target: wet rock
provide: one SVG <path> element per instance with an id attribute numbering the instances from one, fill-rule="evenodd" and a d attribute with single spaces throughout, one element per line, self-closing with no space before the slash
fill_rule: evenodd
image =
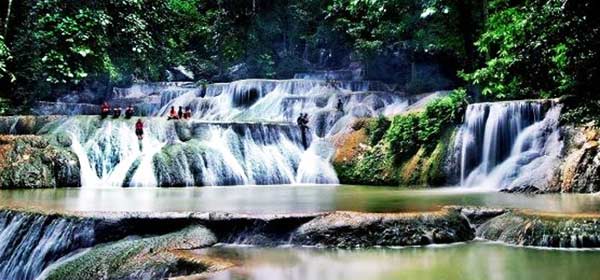
<path id="1" fill-rule="evenodd" d="M 0 136 L 0 188 L 45 188 L 68 187 L 80 187 L 80 169 L 78 160 L 75 154 L 64 146 L 54 145 L 44 136 Z"/>
<path id="2" fill-rule="evenodd" d="M 192 133 L 191 127 L 188 122 L 187 122 L 177 121 L 179 122 L 175 122 L 175 129 L 179 139 L 183 142 L 186 142 L 192 139 L 193 136 Z"/>
<path id="3" fill-rule="evenodd" d="M 470 240 L 474 237 L 474 233 L 465 217 L 460 214 L 458 209 L 447 208 L 441 211 L 429 213 L 391 214 L 381 214 L 346 212 L 337 212 L 319 217 L 301 226 L 292 236 L 291 242 L 295 244 L 346 248 L 384 246 L 406 246 L 450 243 Z"/>
<path id="4" fill-rule="evenodd" d="M 194 79 L 194 74 L 185 67 L 180 65 L 180 66 L 169 68 L 167 71 L 168 80 L 171 81 L 193 81 Z"/>
<path id="5" fill-rule="evenodd" d="M 461 210 L 461 214 L 465 216 L 469 221 L 472 226 L 478 226 L 491 219 L 503 214 L 507 211 L 504 209 L 485 208 L 481 207 L 462 207 Z"/>
<path id="6" fill-rule="evenodd" d="M 596 216 L 551 214 L 529 213 L 515 211 L 511 211 L 491 219 L 480 226 L 477 230 L 477 236 L 489 240 L 505 242 L 511 244 L 529 246 L 553 247 L 568 248 L 583 248 L 600 247 L 600 217 Z"/>
<path id="7" fill-rule="evenodd" d="M 545 191 L 538 188 L 538 187 L 531 185 L 524 185 L 522 186 L 518 186 L 511 188 L 505 188 L 500 190 L 500 192 L 509 193 L 516 193 L 535 194 L 541 194 L 545 193 Z"/>
<path id="8" fill-rule="evenodd" d="M 119 241 L 114 243 L 97 246 L 59 265 L 48 273 L 46 279 L 154 279 L 201 273 L 210 269 L 210 264 L 198 259 L 192 258 L 185 254 L 186 250 L 208 247 L 216 243 L 217 239 L 211 231 L 201 226 L 192 226 L 177 232 L 155 237 Z"/>
<path id="9" fill-rule="evenodd" d="M 595 128 L 567 128 L 565 134 L 568 150 L 560 171 L 560 181 L 555 183 L 556 187 L 552 190 L 566 192 L 591 193 L 600 191 L 600 147 L 598 143 L 600 142 L 600 131 Z"/>

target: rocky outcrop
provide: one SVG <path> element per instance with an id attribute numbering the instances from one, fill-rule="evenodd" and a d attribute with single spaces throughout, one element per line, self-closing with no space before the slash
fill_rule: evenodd
<path id="1" fill-rule="evenodd" d="M 29 136 L 0 136 L 0 188 L 45 188 L 68 187 L 79 187 L 80 183 L 80 174 L 79 163 L 77 157 L 68 147 L 64 146 L 69 144 L 66 138 L 64 141 L 50 137 L 27 135 Z"/>
<path id="2" fill-rule="evenodd" d="M 337 151 L 333 163 L 341 183 L 350 184 L 419 186 L 438 186 L 446 184 L 453 171 L 447 166 L 448 159 L 452 154 L 452 147 L 448 144 L 453 142 L 455 129 L 449 128 L 436 143 L 430 147 L 419 147 L 413 156 L 400 162 L 394 161 L 389 144 L 384 140 L 375 145 L 371 145 L 372 132 L 368 128 L 375 119 L 364 119 L 356 121 L 353 127 L 353 131 L 339 136 L 335 140 Z"/>
<path id="3" fill-rule="evenodd" d="M 61 120 L 63 117 L 54 115 L 48 116 L 30 116 L 26 115 L 24 116 L 12 116 L 0 117 L 0 134 L 23 135 L 28 135 L 37 134 L 41 132 L 46 131 L 48 126 L 58 123 L 57 121 Z"/>
<path id="4" fill-rule="evenodd" d="M 527 246 L 553 247 L 568 248 L 583 248 L 600 247 L 600 216 L 592 215 L 568 215 L 536 213 L 530 213 L 518 211 L 510 211 L 486 222 L 477 229 L 477 236 L 488 240 L 499 241 L 511 244 Z"/>
<path id="5" fill-rule="evenodd" d="M 567 150 L 564 161 L 561 167 L 559 180 L 555 184 L 553 191 L 587 193 L 596 192 L 600 191 L 600 148 L 599 144 L 600 138 L 600 130 L 593 127 L 585 127 L 581 128 L 566 128 L 564 133 L 567 146 Z"/>
<path id="6" fill-rule="evenodd" d="M 466 218 L 460 214 L 458 209 L 448 208 L 439 212 L 429 213 L 401 214 L 378 214 L 368 213 L 338 212 L 322 216 L 302 225 L 292 236 L 292 243 L 296 244 L 346 248 L 384 246 L 408 246 L 434 244 L 441 244 L 471 240 L 475 236 Z"/>
<path id="7" fill-rule="evenodd" d="M 185 275 L 195 274 L 211 270 L 211 264 L 188 256 L 180 251 L 203 248 L 215 244 L 217 240 L 213 233 L 201 226 L 192 226 L 176 232 L 155 237 L 121 241 L 109 244 L 97 246 L 88 251 L 60 264 L 49 272 L 45 279 L 155 279 Z"/>

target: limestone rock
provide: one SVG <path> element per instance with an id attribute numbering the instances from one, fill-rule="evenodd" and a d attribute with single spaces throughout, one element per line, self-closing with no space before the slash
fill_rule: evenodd
<path id="1" fill-rule="evenodd" d="M 337 212 L 319 217 L 301 226 L 292 236 L 292 243 L 303 245 L 315 245 L 319 246 L 348 248 L 382 246 L 406 246 L 450 243 L 470 240 L 474 237 L 474 233 L 465 217 L 457 209 L 447 208 L 438 212 L 428 213 L 382 214 L 346 212 Z"/>
<path id="2" fill-rule="evenodd" d="M 210 270 L 209 264 L 197 259 L 189 257 L 183 253 L 187 250 L 202 248 L 210 246 L 216 243 L 217 239 L 211 231 L 201 226 L 191 226 L 180 231 L 160 236 L 147 238 L 125 240 L 98 246 L 63 263 L 48 273 L 46 279 L 154 279 L 194 274 Z"/>

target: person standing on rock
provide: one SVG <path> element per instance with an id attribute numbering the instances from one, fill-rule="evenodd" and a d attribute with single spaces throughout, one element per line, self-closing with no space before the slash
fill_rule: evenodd
<path id="1" fill-rule="evenodd" d="M 144 125 L 141 119 L 138 119 L 135 125 L 135 132 L 139 140 L 141 141 L 143 138 L 144 130 L 143 132 L 144 126 Z"/>
<path id="2" fill-rule="evenodd" d="M 301 132 L 302 142 L 304 149 L 308 149 L 308 145 L 306 135 L 306 131 L 309 129 L 308 124 L 308 115 L 307 113 L 303 114 L 301 113 L 299 117 L 297 119 L 297 124 L 300 128 Z"/>
<path id="3" fill-rule="evenodd" d="M 341 99 L 342 98 L 338 98 L 338 102 L 336 106 L 337 110 L 337 111 L 342 113 L 344 112 L 343 107 L 343 103 Z"/>

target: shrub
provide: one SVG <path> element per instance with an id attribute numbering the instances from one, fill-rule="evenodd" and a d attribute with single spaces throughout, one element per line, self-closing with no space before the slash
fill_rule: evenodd
<path id="1" fill-rule="evenodd" d="M 385 135 L 386 132 L 390 126 L 391 122 L 386 118 L 382 115 L 375 119 L 370 121 L 366 127 L 366 132 L 368 136 L 370 144 L 374 145 L 378 144 Z"/>

